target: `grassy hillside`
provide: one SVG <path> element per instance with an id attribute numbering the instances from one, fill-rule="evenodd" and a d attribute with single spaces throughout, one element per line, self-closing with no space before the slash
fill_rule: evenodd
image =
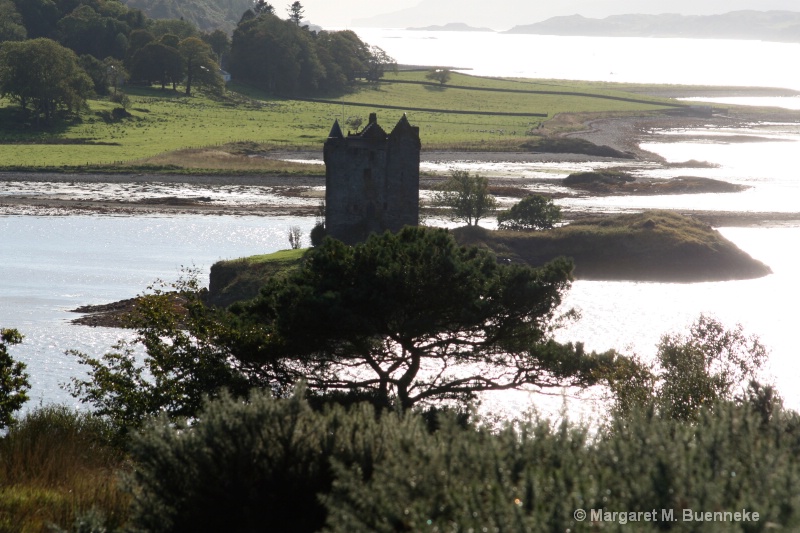
<path id="1" fill-rule="evenodd" d="M 386 82 L 375 85 L 365 84 L 355 93 L 322 102 L 273 98 L 253 88 L 232 84 L 226 97 L 220 100 L 199 96 L 188 98 L 177 92 L 154 89 L 128 88 L 131 104 L 127 107 L 131 117 L 115 119 L 110 112 L 117 106 L 105 100 L 91 100 L 89 109 L 77 120 L 60 124 L 49 130 L 38 130 L 30 124 L 20 124 L 19 108 L 0 98 L 0 168 L 45 167 L 171 165 L 175 160 L 150 158 L 188 148 L 219 147 L 234 142 L 283 147 L 312 147 L 319 150 L 335 119 L 345 122 L 350 118 L 365 118 L 371 111 L 378 111 L 380 122 L 390 128 L 405 110 L 413 124 L 420 126 L 424 145 L 428 147 L 479 147 L 483 149 L 515 149 L 532 139 L 540 123 L 546 123 L 559 113 L 626 114 L 661 110 L 675 104 L 666 99 L 649 99 L 618 89 L 582 84 L 485 79 L 456 74 L 448 86 L 436 87 L 429 84 L 395 82 L 421 82 L 425 73 L 402 72 L 387 75 Z M 223 168 L 234 162 L 208 163 L 200 159 L 187 165 L 192 168 Z M 528 113 L 532 116 L 509 116 L 502 113 Z M 557 94 L 545 94 L 530 91 L 549 91 Z M 223 153 L 236 149 L 225 146 Z M 583 96 L 567 93 L 582 92 Z"/>

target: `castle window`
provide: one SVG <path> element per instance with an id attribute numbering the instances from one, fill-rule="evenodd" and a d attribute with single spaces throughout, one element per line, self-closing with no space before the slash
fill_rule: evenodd
<path id="1" fill-rule="evenodd" d="M 365 181 L 370 180 L 371 180 L 372 177 L 372 173 L 370 168 L 367 168 L 363 170 L 363 178 Z"/>

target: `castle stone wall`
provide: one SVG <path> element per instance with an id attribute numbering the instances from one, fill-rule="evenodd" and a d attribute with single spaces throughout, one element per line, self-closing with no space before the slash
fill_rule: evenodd
<path id="1" fill-rule="evenodd" d="M 327 234 L 349 244 L 365 241 L 369 234 L 390 231 L 396 232 L 406 225 L 419 225 L 419 174 L 420 148 L 419 129 L 410 125 L 404 115 L 389 135 L 378 125 L 376 115 L 372 114 L 369 122 L 362 132 L 345 136 L 336 121 L 324 146 L 324 158 L 326 166 L 326 226 Z"/>

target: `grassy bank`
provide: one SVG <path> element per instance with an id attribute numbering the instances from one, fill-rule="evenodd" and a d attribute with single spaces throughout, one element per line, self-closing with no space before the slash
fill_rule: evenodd
<path id="1" fill-rule="evenodd" d="M 452 231 L 462 245 L 475 245 L 491 249 L 501 258 L 537 266 L 561 256 L 571 257 L 576 263 L 575 275 L 581 279 L 668 281 L 687 282 L 757 278 L 771 273 L 769 267 L 751 257 L 709 226 L 694 219 L 667 211 L 649 211 L 642 213 L 581 221 L 548 231 L 523 232 L 511 231 L 494 231 L 479 227 L 462 227 Z M 268 279 L 296 268 L 305 250 L 288 250 L 271 254 L 218 262 L 210 268 L 209 303 L 225 306 L 238 301 L 254 298 Z"/>
<path id="2" fill-rule="evenodd" d="M 456 73 L 448 86 L 440 87 L 425 83 L 423 72 L 402 72 L 388 75 L 384 83 L 362 85 L 355 92 L 323 102 L 275 98 L 256 89 L 233 83 L 223 99 L 212 99 L 201 95 L 187 98 L 180 92 L 150 88 L 128 88 L 130 117 L 118 118 L 111 112 L 117 105 L 105 100 L 92 100 L 80 117 L 42 130 L 25 122 L 17 107 L 7 100 L 0 100 L 0 169 L 100 167 L 115 168 L 139 168 L 152 165 L 155 170 L 174 168 L 223 169 L 269 172 L 284 170 L 236 149 L 244 145 L 280 149 L 308 148 L 319 149 L 334 120 L 365 119 L 369 112 L 378 111 L 382 123 L 390 128 L 405 109 L 411 122 L 419 126 L 426 146 L 449 147 L 482 147 L 486 149 L 512 149 L 541 131 L 540 127 L 560 113 L 618 114 L 641 113 L 666 109 L 675 104 L 669 100 L 643 97 L 617 88 L 568 83 L 486 79 Z M 531 116 L 511 116 L 507 113 L 527 113 Z"/>
<path id="3" fill-rule="evenodd" d="M 716 281 L 757 278 L 771 273 L 769 267 L 749 256 L 711 227 L 694 219 L 667 211 L 647 211 L 642 213 L 581 221 L 548 231 L 531 232 L 491 231 L 478 227 L 459 228 L 453 232 L 461 244 L 488 247 L 500 256 L 513 261 L 539 265 L 561 256 L 571 257 L 575 263 L 575 274 L 579 279 L 678 282 Z"/>
<path id="4" fill-rule="evenodd" d="M 211 268 L 209 286 L 209 303 L 221 306 L 226 306 L 237 301 L 247 300 L 256 297 L 260 289 L 269 278 L 290 271 L 298 266 L 306 249 L 285 250 L 270 254 L 217 262 Z"/>

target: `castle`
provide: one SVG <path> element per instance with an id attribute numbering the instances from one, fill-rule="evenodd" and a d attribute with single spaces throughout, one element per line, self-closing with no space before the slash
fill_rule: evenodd
<path id="1" fill-rule="evenodd" d="M 326 215 L 325 224 L 327 234 L 348 244 L 362 242 L 372 233 L 395 232 L 407 225 L 419 225 L 419 168 L 421 144 L 418 127 L 411 126 L 404 114 L 391 133 L 387 134 L 377 122 L 377 114 L 371 113 L 366 127 L 360 133 L 344 135 L 336 120 L 324 145 L 324 161 L 326 165 Z"/>

